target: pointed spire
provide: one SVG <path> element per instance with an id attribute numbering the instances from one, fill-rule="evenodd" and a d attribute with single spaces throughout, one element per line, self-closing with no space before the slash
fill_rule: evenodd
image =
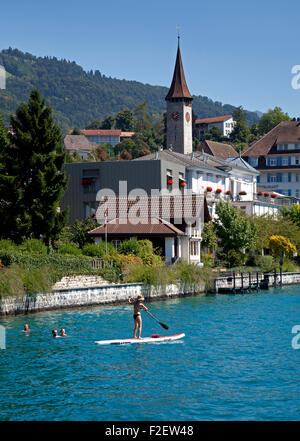
<path id="1" fill-rule="evenodd" d="M 178 45 L 176 61 L 173 77 L 172 83 L 168 93 L 165 99 L 168 100 L 176 99 L 180 98 L 189 100 L 191 101 L 193 99 L 188 89 L 187 84 L 185 78 L 182 62 L 180 48 L 180 35 L 178 35 Z"/>

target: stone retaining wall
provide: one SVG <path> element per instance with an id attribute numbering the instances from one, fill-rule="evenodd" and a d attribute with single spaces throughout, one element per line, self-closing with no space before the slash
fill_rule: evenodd
<path id="1" fill-rule="evenodd" d="M 156 287 L 146 287 L 141 284 L 123 284 L 119 285 L 114 285 L 61 289 L 48 293 L 28 294 L 24 296 L 4 296 L 0 298 L 0 316 L 32 313 L 42 311 L 78 307 L 97 305 L 127 303 L 129 295 L 135 298 L 139 294 L 143 294 L 147 302 L 153 299 L 159 299 L 189 295 L 204 291 L 204 286 L 199 288 L 192 285 L 181 284 Z"/>

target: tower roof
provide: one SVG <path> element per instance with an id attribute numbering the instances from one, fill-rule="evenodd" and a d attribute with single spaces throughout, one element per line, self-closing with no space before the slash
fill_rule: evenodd
<path id="1" fill-rule="evenodd" d="M 165 99 L 168 100 L 183 98 L 191 100 L 193 99 L 188 89 L 187 84 L 185 78 L 182 62 L 180 49 L 179 42 L 178 38 L 178 47 L 175 67 L 173 77 L 172 83 L 168 93 Z"/>

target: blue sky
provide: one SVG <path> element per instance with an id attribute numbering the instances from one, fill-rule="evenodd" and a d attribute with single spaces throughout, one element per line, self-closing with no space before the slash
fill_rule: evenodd
<path id="1" fill-rule="evenodd" d="M 37 56 L 53 56 L 75 61 L 86 70 L 97 69 L 106 75 L 122 79 L 135 80 L 155 85 L 170 86 L 175 60 L 177 41 L 176 25 L 180 25 L 182 58 L 190 92 L 195 95 L 203 95 L 215 100 L 236 105 L 242 105 L 245 109 L 265 111 L 278 105 L 291 116 L 300 116 L 300 89 L 296 90 L 291 87 L 291 66 L 300 65 L 299 30 L 300 2 L 293 0 L 284 2 L 264 0 L 240 1 L 234 0 L 210 2 L 206 1 L 152 0 L 121 0 L 109 1 L 97 0 L 73 1 L 65 0 L 46 2 L 34 0 L 16 0 L 2 4 L 0 10 L 0 50 L 10 46 Z"/>

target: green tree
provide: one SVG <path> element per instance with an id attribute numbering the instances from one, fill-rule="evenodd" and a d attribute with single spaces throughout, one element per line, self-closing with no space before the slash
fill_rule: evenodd
<path id="1" fill-rule="evenodd" d="M 289 208 L 285 206 L 282 207 L 281 213 L 284 218 L 289 219 L 295 224 L 299 227 L 300 227 L 300 205 L 296 204 L 294 204 L 289 207 Z"/>
<path id="2" fill-rule="evenodd" d="M 127 108 L 122 111 L 119 112 L 116 117 L 116 128 L 121 130 L 124 131 L 133 131 L 134 127 L 134 115 L 132 111 L 128 108 Z"/>
<path id="3" fill-rule="evenodd" d="M 247 143 L 249 140 L 251 133 L 249 128 L 246 123 L 246 114 L 241 105 L 240 107 L 236 108 L 233 113 L 233 119 L 235 123 L 233 130 L 230 135 L 230 140 L 235 144 L 237 144 L 237 148 L 239 148 L 240 144 L 243 143 Z"/>
<path id="4" fill-rule="evenodd" d="M 86 219 L 83 221 L 76 220 L 74 224 L 70 227 L 72 241 L 77 244 L 80 248 L 81 248 L 85 247 L 83 246 L 89 243 L 93 243 L 93 239 L 88 235 L 88 232 L 97 227 L 99 224 L 94 221 L 90 219 Z"/>
<path id="5" fill-rule="evenodd" d="M 152 128 L 152 121 L 147 109 L 147 105 L 146 101 L 143 102 L 136 105 L 134 111 L 134 115 L 136 119 L 135 124 L 135 131 L 140 132 L 144 130 L 148 130 Z"/>
<path id="6" fill-rule="evenodd" d="M 218 239 L 215 230 L 214 222 L 210 221 L 206 223 L 205 222 L 204 227 L 202 233 L 202 245 L 207 248 L 211 251 L 214 251 L 215 247 L 216 249 L 218 244 Z"/>
<path id="7" fill-rule="evenodd" d="M 54 123 L 51 106 L 46 106 L 45 100 L 41 98 L 39 91 L 35 88 L 31 93 L 27 104 L 22 102 L 16 111 L 16 116 L 11 116 L 11 124 L 13 131 L 11 138 L 11 143 L 5 152 L 4 163 L 6 175 L 12 177 L 13 192 L 18 196 L 14 201 L 10 201 L 11 193 L 3 196 L 6 201 L 6 209 L 2 214 L 10 221 L 5 230 L 1 232 L 2 236 L 11 238 L 17 241 L 27 237 L 40 238 L 47 244 L 53 242 L 65 224 L 67 213 L 67 209 L 60 213 L 59 206 L 60 200 L 64 193 L 67 183 L 67 179 L 63 169 L 66 155 L 63 146 L 63 138 L 60 130 Z"/>
<path id="8" fill-rule="evenodd" d="M 201 138 L 201 140 L 205 140 L 205 139 L 214 141 L 218 142 L 222 142 L 224 139 L 222 132 L 218 127 L 215 126 L 210 129 L 210 130 L 203 134 L 203 135 Z"/>
<path id="9" fill-rule="evenodd" d="M 259 134 L 263 135 L 267 133 L 282 121 L 290 121 L 290 118 L 287 113 L 284 113 L 280 107 L 277 106 L 273 109 L 269 109 L 266 113 L 261 116 L 258 126 Z"/>
<path id="10" fill-rule="evenodd" d="M 219 245 L 222 249 L 223 254 L 225 258 L 230 265 L 234 265 L 240 261 L 244 249 L 251 248 L 255 239 L 256 231 L 255 227 L 245 215 L 238 209 L 227 202 L 220 201 L 216 207 L 216 211 L 217 217 L 214 221 L 215 229 L 219 241 Z"/>

